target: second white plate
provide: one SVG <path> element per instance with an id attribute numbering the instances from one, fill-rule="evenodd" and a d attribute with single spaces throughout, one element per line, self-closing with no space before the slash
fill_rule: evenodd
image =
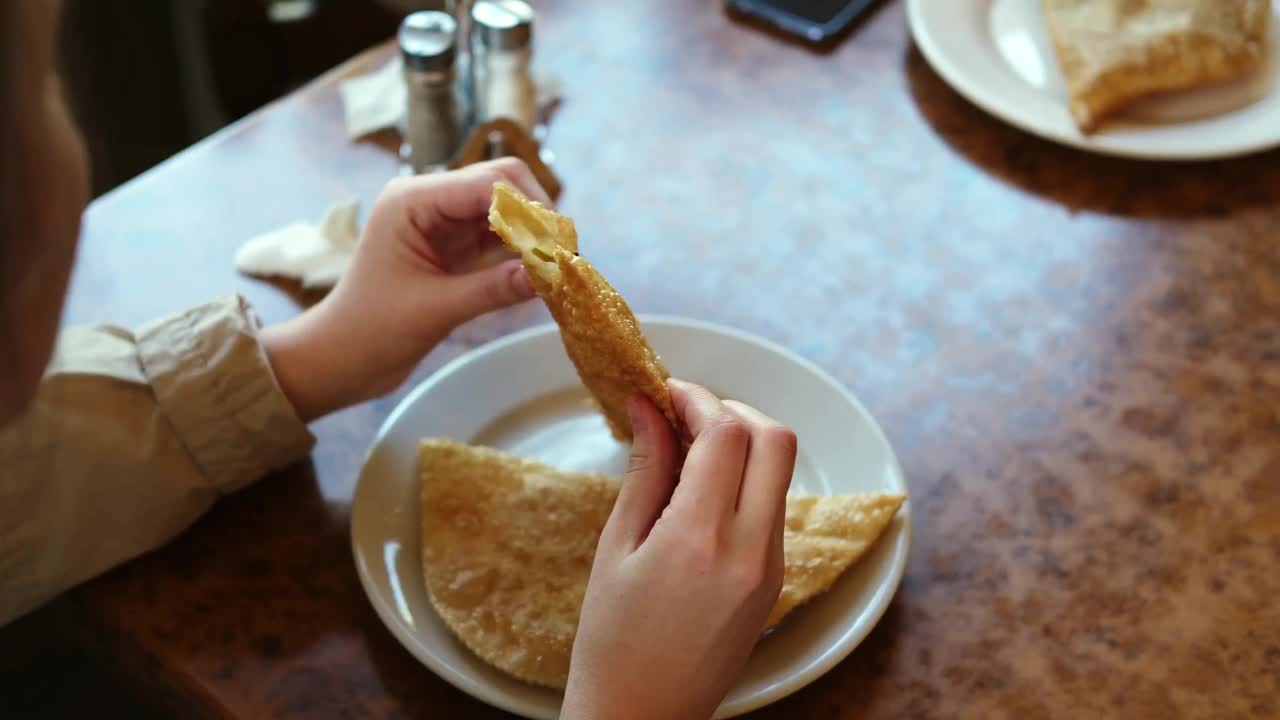
<path id="1" fill-rule="evenodd" d="M 1146 159 L 1189 160 L 1237 156 L 1280 146 L 1280 3 L 1275 3 L 1269 52 L 1264 68 L 1243 80 L 1215 88 L 1167 95 L 1143 101 L 1093 135 L 1081 134 L 1069 113 L 1067 92 L 1046 30 L 1039 0 L 908 0 L 908 16 L 914 40 L 930 64 L 949 85 L 976 105 L 1011 124 L 1041 137 L 1097 153 Z"/>

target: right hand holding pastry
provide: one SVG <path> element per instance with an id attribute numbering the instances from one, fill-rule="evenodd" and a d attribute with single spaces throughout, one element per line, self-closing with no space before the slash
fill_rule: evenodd
<path id="1" fill-rule="evenodd" d="M 703 387 L 673 380 L 669 382 L 675 411 L 693 439 L 682 469 L 679 464 L 679 441 L 661 413 L 646 398 L 633 399 L 631 409 L 635 438 L 627 478 L 599 542 L 575 641 L 562 718 L 580 720 L 599 718 L 709 719 L 738 677 L 778 597 L 783 579 L 783 534 L 786 500 L 796 457 L 796 437 L 792 431 L 745 404 L 720 400 Z"/>

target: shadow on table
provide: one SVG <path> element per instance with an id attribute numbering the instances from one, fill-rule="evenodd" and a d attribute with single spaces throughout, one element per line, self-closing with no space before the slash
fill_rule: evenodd
<path id="1" fill-rule="evenodd" d="M 89 649 L 82 637 L 91 632 L 70 600 L 63 597 L 0 629 L 0 714 L 11 720 L 54 720 L 93 717 L 127 717 L 139 720 L 159 720 L 170 716 L 167 708 L 147 697 L 117 671 L 109 657 Z"/>
<path id="2" fill-rule="evenodd" d="M 272 612 L 256 626 L 252 620 L 259 616 L 224 595 L 228 588 L 244 588 L 256 579 L 279 586 L 278 578 L 320 576 L 317 567 L 349 567 L 345 513 L 331 508 L 317 489 L 312 469 L 305 462 L 221 501 L 200 521 L 169 544 L 90 581 L 0 631 L 0 717 L 49 719 L 93 717 L 166 718 L 198 718 L 219 716 L 179 674 L 164 668 L 141 638 L 171 638 L 175 656 L 209 653 L 233 659 L 258 646 L 262 637 L 282 637 L 301 643 L 313 642 L 315 622 L 291 628 L 282 620 L 285 612 Z M 293 568 L 297 563 L 310 563 L 306 573 Z M 334 548 L 328 556 L 316 551 L 323 545 Z M 306 552 L 293 551 L 299 537 Z M 282 639 L 277 653 L 289 651 Z M 324 595 L 324 585 L 309 594 Z M 263 604 L 269 610 L 280 610 L 269 602 Z"/>
<path id="3" fill-rule="evenodd" d="M 1012 127 L 982 111 L 950 88 L 933 70 L 914 44 L 909 44 L 903 61 L 905 73 L 916 108 L 940 138 L 951 148 L 987 172 L 1016 187 L 1051 200 L 1068 208 L 1136 218 L 1183 219 L 1223 217 L 1245 210 L 1280 205 L 1280 151 L 1231 160 L 1172 163 L 1132 160 L 1101 156 L 1049 142 Z"/>
<path id="4" fill-rule="evenodd" d="M 306 310 L 323 300 L 328 293 L 328 289 L 305 288 L 299 280 L 280 276 L 256 278 L 260 281 L 269 284 L 288 296 L 296 305 L 300 311 Z"/>

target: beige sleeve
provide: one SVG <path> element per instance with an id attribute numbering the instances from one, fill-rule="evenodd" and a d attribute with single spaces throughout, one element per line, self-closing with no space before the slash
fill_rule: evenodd
<path id="1" fill-rule="evenodd" d="M 258 323 L 243 300 L 235 295 L 146 326 L 134 334 L 112 327 L 65 330 L 32 407 L 15 423 L 0 429 L 0 624 L 4 624 L 72 586 L 167 542 L 205 512 L 220 494 L 236 490 L 270 472 L 305 457 L 314 441 L 277 385 L 257 336 Z"/>

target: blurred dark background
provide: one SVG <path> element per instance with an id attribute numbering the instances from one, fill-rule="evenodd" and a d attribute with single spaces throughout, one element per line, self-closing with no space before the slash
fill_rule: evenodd
<path id="1" fill-rule="evenodd" d="M 94 163 L 94 195 L 100 195 L 204 137 L 344 61 L 364 49 L 390 38 L 406 11 L 442 6 L 443 0 L 107 0 L 64 0 L 62 49 L 63 71 L 72 104 L 88 139 Z"/>

